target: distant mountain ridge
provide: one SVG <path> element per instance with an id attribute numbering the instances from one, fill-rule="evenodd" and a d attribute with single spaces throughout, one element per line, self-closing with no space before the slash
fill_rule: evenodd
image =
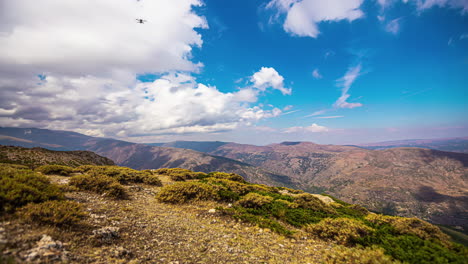
<path id="1" fill-rule="evenodd" d="M 379 142 L 375 143 L 359 144 L 357 146 L 369 149 L 379 150 L 380 149 L 386 149 L 400 147 L 412 147 L 432 149 L 444 151 L 457 152 L 464 153 L 468 153 L 468 137 L 457 137 L 455 138 L 449 138 L 427 139 L 416 139 L 402 140 Z"/>

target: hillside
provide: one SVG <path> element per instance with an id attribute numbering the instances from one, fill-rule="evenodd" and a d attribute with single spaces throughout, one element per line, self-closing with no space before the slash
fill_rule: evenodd
<path id="1" fill-rule="evenodd" d="M 468 174 L 468 154 L 413 148 L 399 148 L 375 151 L 348 146 L 319 145 L 307 142 L 286 142 L 281 144 L 274 144 L 266 146 L 258 146 L 235 144 L 227 144 L 210 153 L 223 156 L 257 166 L 279 174 L 287 175 L 296 186 L 302 189 L 318 193 L 326 192 L 346 201 L 360 203 L 378 212 L 384 212 L 404 216 L 417 216 L 435 223 L 461 227 L 468 231 L 468 190 L 467 182 Z"/>
<path id="2" fill-rule="evenodd" d="M 374 143 L 360 144 L 358 146 L 368 149 L 372 149 L 377 150 L 393 148 L 402 147 L 412 147 L 432 149 L 436 150 L 453 152 L 468 153 L 468 137 L 462 137 L 458 138 L 452 138 L 430 139 L 416 139 L 406 140 L 390 141 Z"/>
<path id="3" fill-rule="evenodd" d="M 220 157 L 195 151 L 173 148 L 159 147 L 133 143 L 112 139 L 92 137 L 73 132 L 30 128 L 0 128 L 0 144 L 12 144 L 26 147 L 54 145 L 50 149 L 67 150 L 88 150 L 113 160 L 117 165 L 130 167 L 136 169 L 151 169 L 180 167 L 193 170 L 207 172 L 219 170 L 240 174 L 250 181 L 254 182 L 271 184 L 281 186 L 292 186 L 289 178 L 280 174 L 272 173 L 262 168 L 257 167 L 224 157 Z"/>
<path id="4" fill-rule="evenodd" d="M 29 167 L 33 168 L 48 164 L 54 164 L 70 166 L 74 167 L 82 165 L 114 165 L 113 161 L 89 151 L 55 151 L 42 148 L 27 148 L 12 146 L 0 146 L 0 163 L 9 163 L 25 165 Z"/>
<path id="5" fill-rule="evenodd" d="M 259 146 L 220 142 L 189 142 L 167 143 L 174 146 L 193 147 L 199 149 L 212 149 L 208 154 L 185 149 L 150 146 L 109 139 L 95 138 L 64 131 L 55 131 L 43 130 L 12 128 L 0 128 L 0 135 L 8 136 L 32 141 L 43 140 L 42 144 L 54 144 L 63 147 L 79 147 L 112 159 L 119 165 L 139 169 L 155 169 L 165 167 L 179 167 L 203 172 L 222 171 L 240 174 L 251 182 L 293 187 L 316 193 L 326 192 L 346 201 L 362 204 L 377 212 L 384 212 L 404 216 L 416 216 L 435 223 L 452 226 L 466 233 L 468 229 L 467 202 L 467 154 L 412 148 L 400 148 L 384 150 L 367 150 L 359 147 L 347 146 L 323 145 L 306 142 L 286 142 L 264 146 Z M 25 143 L 19 140 L 18 144 Z"/>
<path id="6" fill-rule="evenodd" d="M 348 204 L 332 197 L 310 194 L 297 190 L 248 183 L 239 175 L 216 172 L 207 174 L 178 169 L 163 169 L 152 171 L 140 171 L 114 166 L 81 166 L 73 169 L 75 173 L 68 177 L 52 174 L 42 175 L 19 165 L 0 164 L 0 196 L 2 203 L 0 210 L 0 262 L 67 263 L 366 263 L 437 263 L 465 263 L 468 257 L 468 249 L 455 243 L 435 226 L 414 218 L 393 217 L 371 213 L 361 206 Z M 31 196 L 17 197 L 11 194 L 32 190 Z"/>

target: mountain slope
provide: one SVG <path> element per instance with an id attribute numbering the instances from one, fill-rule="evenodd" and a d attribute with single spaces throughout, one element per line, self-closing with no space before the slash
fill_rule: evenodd
<path id="1" fill-rule="evenodd" d="M 286 142 L 281 144 L 274 144 L 266 146 L 258 146 L 235 144 L 227 144 L 210 153 L 242 161 L 290 177 L 292 182 L 302 189 L 315 192 L 327 192 L 346 201 L 362 204 L 373 210 L 404 216 L 416 216 L 436 223 L 462 227 L 468 231 L 468 187 L 467 183 L 468 175 L 468 154 L 413 148 L 403 148 L 375 151 L 348 146 L 319 145 L 307 142 Z"/>
<path id="2" fill-rule="evenodd" d="M 0 146 L 0 163 L 11 163 L 25 165 L 32 167 L 36 167 L 48 164 L 54 164 L 70 166 L 74 167 L 82 165 L 114 165 L 113 161 L 89 151 L 56 151 L 40 148 L 27 148 L 12 146 Z"/>

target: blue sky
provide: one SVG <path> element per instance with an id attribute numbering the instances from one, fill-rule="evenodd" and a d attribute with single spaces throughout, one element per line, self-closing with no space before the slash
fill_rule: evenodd
<path id="1" fill-rule="evenodd" d="M 28 21 L 17 18 L 29 10 L 21 1 L 8 3 L 1 16 L 0 39 L 0 76 L 23 84 L 15 89 L 6 81 L 0 84 L 5 101 L 0 100 L 0 126 L 27 126 L 71 130 L 92 135 L 113 137 L 138 142 L 182 140 L 220 140 L 262 144 L 290 140 L 304 140 L 322 143 L 347 144 L 399 139 L 468 136 L 468 2 L 455 0 L 421 1 L 375 0 L 275 0 L 271 1 L 251 0 L 228 1 L 210 0 L 180 0 L 171 4 L 164 1 L 121 1 L 121 6 L 111 6 L 113 1 L 99 0 L 96 5 L 83 3 L 76 6 L 70 1 L 67 6 L 52 0 L 44 1 L 44 14 Z M 37 26 L 37 21 L 61 13 L 64 27 Z M 146 24 L 128 25 L 119 15 L 127 11 L 128 18 L 141 17 L 147 20 Z M 51 96 L 67 103 L 52 109 L 45 106 Z M 107 7 L 110 21 L 102 21 L 95 17 Z M 40 43 L 41 50 L 27 46 L 27 42 Z M 76 21 L 66 15 L 72 10 L 76 12 Z M 99 25 L 85 24 L 85 20 L 94 20 Z M 22 34 L 20 29 L 29 27 L 32 31 Z M 97 9 L 95 14 L 89 14 L 89 8 Z M 28 103 L 30 108 L 18 107 Z M 29 89 L 23 85 L 33 83 Z M 33 106 L 31 102 L 43 102 Z"/>

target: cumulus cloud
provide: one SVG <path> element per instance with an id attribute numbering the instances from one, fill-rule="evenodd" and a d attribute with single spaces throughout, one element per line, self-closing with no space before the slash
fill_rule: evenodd
<path id="1" fill-rule="evenodd" d="M 12 105 L 1 102 L 0 122 L 18 125 L 30 125 L 58 129 L 71 129 L 101 135 L 126 136 L 137 136 L 170 133 L 188 133 L 221 131 L 234 129 L 241 124 L 250 124 L 265 118 L 274 117 L 280 115 L 282 111 L 278 108 L 264 109 L 258 106 L 251 106 L 250 102 L 257 96 L 255 92 L 248 89 L 230 93 L 222 93 L 216 88 L 196 82 L 195 78 L 189 75 L 172 73 L 164 76 L 150 83 L 143 83 L 136 81 L 127 84 L 110 79 L 87 77 L 74 78 L 49 76 L 38 84 L 31 80 L 25 83 L 20 93 L 17 89 L 4 90 L 2 93 Z M 247 97 L 245 93 L 253 93 Z"/>
<path id="2" fill-rule="evenodd" d="M 330 130 L 326 127 L 318 125 L 315 123 L 312 124 L 312 125 L 305 127 L 298 126 L 294 127 L 291 127 L 284 130 L 284 133 L 318 133 L 327 132 Z"/>
<path id="3" fill-rule="evenodd" d="M 364 14 L 360 7 L 364 0 L 329 0 L 325 1 L 319 0 L 272 0 L 267 4 L 266 8 L 276 10 L 277 14 L 274 18 L 279 18 L 281 14 L 287 14 L 283 24 L 283 29 L 287 32 L 295 36 L 316 38 L 320 32 L 318 26 L 319 22 L 330 21 L 336 21 L 345 20 L 352 21 L 364 16 Z"/>
<path id="4" fill-rule="evenodd" d="M 112 0 L 83 1 L 63 0 L 42 0 L 40 4 L 33 4 L 28 0 L 16 0 L 14 1 L 3 1 L 0 16 L 0 67 L 28 73 L 46 73 L 51 72 L 77 76 L 89 74 L 98 75 L 108 75 L 117 71 L 144 72 L 165 72 L 171 70 L 195 71 L 200 65 L 189 60 L 192 47 L 202 45 L 201 35 L 194 29 L 208 27 L 205 19 L 192 11 L 192 7 L 202 4 L 199 0 L 151 1 L 119 1 L 119 5 Z M 136 17 L 148 20 L 145 24 L 136 23 Z"/>
<path id="5" fill-rule="evenodd" d="M 292 93 L 292 89 L 284 87 L 284 79 L 274 68 L 270 67 L 262 67 L 258 72 L 254 73 L 251 79 L 251 83 L 252 81 L 254 87 L 263 91 L 270 87 L 274 89 L 278 90 L 284 95 L 288 95 Z"/>
<path id="6" fill-rule="evenodd" d="M 0 19 L 0 124 L 8 126 L 27 126 L 54 129 L 72 130 L 96 136 L 112 136 L 121 137 L 181 133 L 213 132 L 231 130 L 243 125 L 250 125 L 260 120 L 281 115 L 282 110 L 273 106 L 256 106 L 261 91 L 272 88 L 280 91 L 284 94 L 290 94 L 292 90 L 284 87 L 284 78 L 272 68 L 263 68 L 251 77 L 253 85 L 231 92 L 221 92 L 216 87 L 197 82 L 192 73 L 198 72 L 202 64 L 192 60 L 191 54 L 193 47 L 200 47 L 203 41 L 196 29 L 208 27 L 204 18 L 193 11 L 193 7 L 201 5 L 199 0 L 149 1 L 120 1 L 118 5 L 112 0 L 44 0 L 33 6 L 29 0 L 1 1 Z M 137 74 L 155 73 L 159 78 L 150 83 L 141 82 L 136 79 Z M 136 23 L 136 17 L 148 21 L 143 24 Z"/>
<path id="7" fill-rule="evenodd" d="M 315 79 L 320 79 L 324 77 L 320 74 L 320 73 L 318 69 L 317 68 L 313 70 L 312 75 Z"/>
<path id="8" fill-rule="evenodd" d="M 344 76 L 338 80 L 338 87 L 342 87 L 342 91 L 341 95 L 338 99 L 334 104 L 333 106 L 336 108 L 353 108 L 360 107 L 363 105 L 360 103 L 352 103 L 346 102 L 350 95 L 348 92 L 354 82 L 361 73 L 361 66 L 359 63 L 359 65 L 352 67 L 350 67 Z"/>

